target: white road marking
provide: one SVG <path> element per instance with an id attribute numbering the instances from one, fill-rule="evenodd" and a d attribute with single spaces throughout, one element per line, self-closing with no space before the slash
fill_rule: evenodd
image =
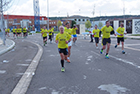
<path id="1" fill-rule="evenodd" d="M 0 74 L 2 74 L 6 73 L 6 70 L 0 70 Z"/>
<path id="2" fill-rule="evenodd" d="M 127 64 L 129 64 L 137 68 L 140 68 L 140 66 L 137 65 L 132 62 L 119 58 L 115 57 L 116 56 L 108 55 L 111 57 L 119 61 L 123 62 Z"/>
<path id="3" fill-rule="evenodd" d="M 108 84 L 110 85 L 102 85 L 98 87 L 100 90 L 104 90 L 110 93 L 111 94 L 123 94 L 128 91 L 130 91 L 130 90 L 124 87 L 122 87 L 118 85 L 112 84 Z"/>
<path id="4" fill-rule="evenodd" d="M 90 51 L 93 53 L 97 55 L 98 56 L 99 56 L 101 55 L 93 51 Z"/>
<path id="5" fill-rule="evenodd" d="M 36 55 L 31 63 L 24 74 L 23 75 L 16 86 L 13 90 L 11 94 L 26 94 L 28 88 L 32 79 L 33 75 L 35 72 L 40 60 L 43 53 L 43 48 L 38 44 L 37 44 L 33 42 L 30 42 L 38 46 L 39 49 Z M 42 51 L 40 50 L 41 48 L 42 50 Z"/>
<path id="6" fill-rule="evenodd" d="M 137 68 L 140 68 L 140 66 L 137 65 L 132 62 L 128 61 L 127 60 L 115 57 L 116 56 L 108 55 L 111 57 L 119 61 L 123 62 L 127 64 L 129 64 Z M 93 53 L 99 56 L 101 55 L 95 52 Z"/>
<path id="7" fill-rule="evenodd" d="M 18 66 L 22 66 L 26 67 L 30 65 L 28 64 L 17 64 Z"/>
<path id="8" fill-rule="evenodd" d="M 46 87 L 42 87 L 37 90 L 44 90 L 48 88 Z"/>
<path id="9" fill-rule="evenodd" d="M 24 61 L 28 62 L 31 62 L 33 60 L 31 59 L 28 59 Z"/>

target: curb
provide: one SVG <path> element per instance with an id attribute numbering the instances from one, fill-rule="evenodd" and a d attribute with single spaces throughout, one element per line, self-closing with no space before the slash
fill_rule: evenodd
<path id="1" fill-rule="evenodd" d="M 0 55 L 1 55 L 9 51 L 15 47 L 15 43 L 12 39 L 11 42 L 12 40 L 12 45 L 9 47 L 1 51 L 0 50 Z"/>

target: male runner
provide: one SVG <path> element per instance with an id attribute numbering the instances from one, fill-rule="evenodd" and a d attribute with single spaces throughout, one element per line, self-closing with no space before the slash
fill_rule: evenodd
<path id="1" fill-rule="evenodd" d="M 47 30 L 45 26 L 44 26 L 42 30 L 41 28 L 42 31 L 41 32 L 43 39 L 44 47 L 46 43 L 47 45 Z"/>
<path id="2" fill-rule="evenodd" d="M 94 38 L 95 40 L 97 50 L 98 49 L 99 37 L 100 30 L 97 28 L 97 25 L 95 25 L 95 29 L 93 31 Z"/>
<path id="3" fill-rule="evenodd" d="M 68 33 L 71 37 L 72 35 L 72 29 L 70 27 L 70 23 L 67 22 L 65 25 L 67 27 L 64 27 L 64 32 Z M 71 40 L 68 44 L 68 55 L 67 62 L 70 63 L 70 58 L 71 52 L 72 42 Z"/>
<path id="4" fill-rule="evenodd" d="M 52 36 L 53 30 L 50 26 L 50 29 L 48 31 L 49 35 L 50 43 L 52 43 Z"/>
<path id="5" fill-rule="evenodd" d="M 23 29 L 23 37 L 26 38 L 27 36 L 27 30 L 25 26 Z"/>
<path id="6" fill-rule="evenodd" d="M 75 24 L 73 28 L 72 28 L 73 40 L 74 45 L 77 39 L 76 30 L 78 30 L 77 26 Z"/>
<path id="7" fill-rule="evenodd" d="M 16 31 L 17 32 L 15 27 L 14 26 L 12 30 L 13 32 L 13 36 L 15 40 Z"/>
<path id="8" fill-rule="evenodd" d="M 106 49 L 106 44 L 107 46 L 107 48 L 105 58 L 109 59 L 108 53 L 109 53 L 111 41 L 110 37 L 110 33 L 114 34 L 111 32 L 114 32 L 112 27 L 110 26 L 110 22 L 108 21 L 106 21 L 106 26 L 104 26 L 101 30 L 103 34 L 102 41 L 103 47 L 100 52 L 102 54 L 104 49 Z"/>
<path id="9" fill-rule="evenodd" d="M 65 60 L 67 60 L 68 52 L 68 44 L 71 40 L 71 36 L 67 33 L 64 32 L 64 27 L 62 26 L 59 27 L 60 33 L 57 34 L 56 39 L 56 43 L 58 43 L 58 50 L 61 57 L 61 67 L 62 65 L 61 71 L 64 72 L 65 72 L 64 61 Z"/>
<path id="10" fill-rule="evenodd" d="M 125 54 L 124 47 L 124 34 L 127 34 L 124 27 L 124 23 L 121 23 L 119 28 L 118 28 L 116 32 L 117 36 L 117 45 L 115 45 L 115 48 L 117 48 L 118 44 L 119 46 L 121 41 L 122 45 L 122 53 Z"/>
<path id="11" fill-rule="evenodd" d="M 9 38 L 10 36 L 9 37 L 10 29 L 8 28 L 6 29 L 5 30 L 6 34 Z"/>

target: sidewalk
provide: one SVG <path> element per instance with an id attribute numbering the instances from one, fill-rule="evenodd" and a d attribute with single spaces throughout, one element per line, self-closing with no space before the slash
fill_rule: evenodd
<path id="1" fill-rule="evenodd" d="M 3 42 L 0 38 L 0 55 L 1 55 L 7 52 L 12 49 L 15 45 L 15 42 L 12 40 L 8 39 L 7 38 L 5 42 L 6 44 L 7 45 L 3 45 Z"/>

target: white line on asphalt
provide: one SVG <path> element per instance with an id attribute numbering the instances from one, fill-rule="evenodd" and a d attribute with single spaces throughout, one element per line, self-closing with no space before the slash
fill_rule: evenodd
<path id="1" fill-rule="evenodd" d="M 17 64 L 18 66 L 22 66 L 26 67 L 30 65 L 28 64 Z"/>
<path id="2" fill-rule="evenodd" d="M 93 53 L 97 55 L 98 56 L 99 56 L 101 55 L 95 52 L 91 51 Z"/>
<path id="3" fill-rule="evenodd" d="M 108 55 L 111 57 L 119 61 L 123 62 L 127 64 L 129 64 L 137 68 L 140 68 L 140 66 L 137 65 L 132 62 L 119 58 L 115 57 L 116 56 Z M 91 51 L 92 52 L 97 55 L 99 56 L 101 55 L 95 52 Z"/>
<path id="4" fill-rule="evenodd" d="M 38 44 L 33 42 L 30 42 L 38 46 L 38 48 L 39 48 L 37 53 L 30 65 L 26 71 L 21 78 L 16 86 L 13 90 L 11 94 L 25 94 L 26 93 L 31 81 L 33 76 L 35 73 L 37 67 L 41 58 L 43 52 L 43 48 Z"/>
<path id="5" fill-rule="evenodd" d="M 140 66 L 137 65 L 132 62 L 119 58 L 115 57 L 116 56 L 108 55 L 111 57 L 119 61 L 121 61 L 127 64 L 129 64 L 137 68 L 140 68 Z"/>

